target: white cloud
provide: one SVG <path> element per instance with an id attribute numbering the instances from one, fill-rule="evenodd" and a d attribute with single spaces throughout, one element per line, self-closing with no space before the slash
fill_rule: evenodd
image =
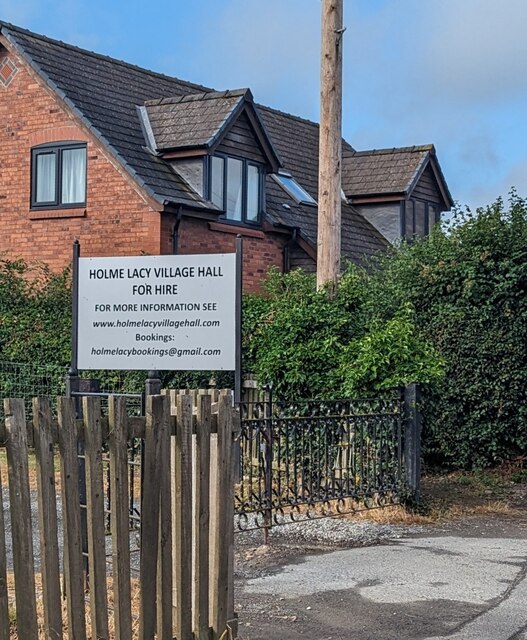
<path id="1" fill-rule="evenodd" d="M 345 125 L 352 142 L 359 148 L 434 143 L 454 198 L 475 206 L 492 201 L 499 195 L 506 195 L 511 185 L 527 184 L 526 176 L 520 168 L 527 165 L 527 157 L 521 141 L 527 137 L 527 124 L 524 115 L 527 111 L 527 85 L 523 80 L 527 70 L 527 39 L 524 34 L 527 17 L 527 2 L 520 0 L 443 0 L 435 2 L 418 0 L 387 1 L 365 11 L 364 1 L 357 0 L 348 16 L 353 51 L 346 50 L 347 103 L 351 108 Z"/>
<path id="2" fill-rule="evenodd" d="M 353 13 L 351 17 L 356 54 L 352 59 L 352 71 L 363 79 L 367 68 L 366 86 L 377 91 L 386 90 L 407 93 L 407 100 L 402 103 L 407 107 L 411 101 L 441 104 L 465 103 L 482 105 L 511 100 L 515 96 L 527 95 L 527 88 L 522 81 L 527 67 L 527 39 L 524 34 L 527 21 L 527 2 L 523 0 L 442 0 L 438 2 L 411 0 L 385 3 L 378 13 Z"/>

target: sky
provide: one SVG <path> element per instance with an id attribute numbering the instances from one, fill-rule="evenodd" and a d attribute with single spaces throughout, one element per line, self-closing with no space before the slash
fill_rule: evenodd
<path id="1" fill-rule="evenodd" d="M 461 206 L 474 209 L 506 196 L 513 185 L 521 196 L 527 196 L 527 0 L 344 0 L 343 99 L 343 136 L 358 150 L 433 143 L 454 200 Z M 61 40 L 170 75 L 218 89 L 250 87 L 257 102 L 318 122 L 319 116 L 320 0 L 60 0 L 0 0 L 0 19 Z"/>

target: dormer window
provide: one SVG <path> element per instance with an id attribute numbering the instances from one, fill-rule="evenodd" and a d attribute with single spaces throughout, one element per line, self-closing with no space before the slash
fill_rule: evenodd
<path id="1" fill-rule="evenodd" d="M 59 144 L 46 144 L 32 149 L 31 166 L 31 208 L 66 208 L 84 206 L 86 201 L 86 144 L 78 143 L 63 143 Z"/>
<path id="2" fill-rule="evenodd" d="M 244 159 L 220 155 L 210 156 L 209 187 L 209 200 L 223 211 L 226 219 L 235 222 L 254 224 L 259 222 L 260 214 L 262 207 L 262 180 L 263 172 L 260 166 Z"/>

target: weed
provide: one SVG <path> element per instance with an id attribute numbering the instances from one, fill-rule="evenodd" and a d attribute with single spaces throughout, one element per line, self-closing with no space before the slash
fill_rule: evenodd
<path id="1" fill-rule="evenodd" d="M 511 482 L 515 483 L 516 484 L 527 484 L 527 469 L 523 469 L 523 470 L 516 471 L 511 474 Z"/>

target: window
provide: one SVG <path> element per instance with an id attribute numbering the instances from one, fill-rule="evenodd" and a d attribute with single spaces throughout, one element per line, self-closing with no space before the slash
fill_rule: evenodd
<path id="1" fill-rule="evenodd" d="M 405 228 L 404 235 L 405 239 L 409 241 L 414 238 L 415 223 L 414 216 L 414 200 L 408 200 L 405 204 Z"/>
<path id="2" fill-rule="evenodd" d="M 427 205 L 424 201 L 415 200 L 414 221 L 414 232 L 415 236 L 420 237 L 424 237 L 426 234 L 426 228 L 425 230 L 427 215 L 427 210 L 426 212 Z"/>
<path id="3" fill-rule="evenodd" d="M 227 156 L 212 156 L 210 160 L 209 185 L 209 199 L 224 212 L 226 219 L 242 223 L 258 223 L 262 206 L 262 178 L 263 174 L 261 167 L 246 160 Z"/>
<path id="4" fill-rule="evenodd" d="M 275 180 L 291 197 L 297 204 L 303 204 L 316 205 L 317 203 L 315 199 L 305 191 L 291 175 L 284 173 L 279 173 L 277 174 L 272 174 L 272 176 Z"/>
<path id="5" fill-rule="evenodd" d="M 435 224 L 439 221 L 438 214 L 438 209 L 436 205 L 428 204 L 428 228 L 427 232 L 430 234 Z"/>
<path id="6" fill-rule="evenodd" d="M 32 149 L 31 202 L 31 208 L 67 208 L 86 205 L 86 145 L 77 143 L 65 143 L 58 145 L 44 145 Z"/>
<path id="7" fill-rule="evenodd" d="M 403 225 L 404 237 L 408 242 L 417 237 L 422 237 L 427 236 L 431 232 L 434 225 L 438 220 L 438 209 L 437 205 L 420 200 L 414 199 L 409 199 L 404 204 L 404 214 Z"/>

